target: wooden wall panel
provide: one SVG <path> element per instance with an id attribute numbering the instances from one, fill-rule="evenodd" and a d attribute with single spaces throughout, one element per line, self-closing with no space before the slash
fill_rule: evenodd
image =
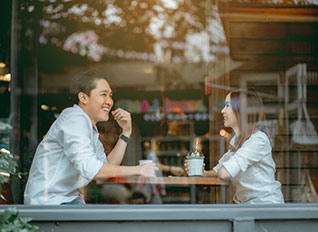
<path id="1" fill-rule="evenodd" d="M 229 33 L 231 38 L 237 38 L 241 39 L 245 38 L 258 39 L 281 39 L 286 38 L 287 33 L 287 29 L 284 23 L 273 23 L 267 22 L 269 23 L 247 22 L 230 22 L 230 33 Z"/>
<path id="2" fill-rule="evenodd" d="M 265 54 L 276 54 L 281 55 L 284 51 L 284 41 L 280 40 L 260 40 L 242 39 L 235 38 L 231 39 L 230 49 L 231 55 L 242 54 L 250 55 Z"/>

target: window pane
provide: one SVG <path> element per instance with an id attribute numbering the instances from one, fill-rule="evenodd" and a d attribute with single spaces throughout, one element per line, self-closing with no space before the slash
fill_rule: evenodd
<path id="1" fill-rule="evenodd" d="M 219 1 L 157 0 L 148 1 L 35 1 L 10 5 L 8 0 L 5 5 L 12 14 L 3 14 L 4 21 L 14 20 L 11 35 L 9 22 L 4 28 L 5 36 L 1 37 L 0 90 L 1 109 L 0 132 L 1 154 L 11 153 L 19 165 L 17 171 L 24 174 L 20 178 L 11 174 L 9 195 L 13 196 L 14 203 L 22 203 L 27 180 L 35 181 L 42 188 L 40 204 L 60 204 L 77 200 L 80 193 L 88 204 L 153 204 L 282 203 L 281 192 L 286 203 L 302 203 L 317 202 L 318 128 L 317 88 L 318 84 L 317 5 L 314 1 L 265 1 Z M 93 70 L 100 72 L 107 78 L 106 91 L 95 96 L 91 91 L 100 88 L 96 81 L 91 88 L 89 83 L 77 92 L 70 93 L 71 80 L 77 73 Z M 119 140 L 119 147 L 126 146 L 121 134 L 127 137 L 127 128 L 114 112 L 119 108 L 131 113 L 132 131 L 123 159 L 115 145 Z M 82 108 L 87 121 L 72 124 L 73 114 L 66 117 L 69 121 L 61 123 L 66 108 L 73 107 L 74 101 Z M 149 178 L 139 174 L 139 160 L 151 160 L 157 165 L 156 177 Z M 113 172 L 91 181 L 101 169 L 107 155 L 109 163 L 117 165 Z M 28 184 L 26 196 L 34 194 L 33 185 Z M 35 150 L 43 139 L 43 152 Z M 62 150 L 58 155 L 52 151 L 58 147 Z M 10 170 L 1 171 L 5 176 Z M 137 166 L 133 170 L 126 166 Z M 100 143 L 93 136 L 99 136 Z M 120 169 L 119 163 L 126 168 Z M 197 170 L 191 168 L 198 165 Z"/>

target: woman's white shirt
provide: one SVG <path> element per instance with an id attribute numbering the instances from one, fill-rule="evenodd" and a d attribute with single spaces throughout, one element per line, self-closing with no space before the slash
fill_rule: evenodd
<path id="1" fill-rule="evenodd" d="M 272 148 L 269 139 L 265 133 L 261 131 L 257 131 L 249 137 L 235 153 L 229 151 L 222 156 L 218 164 L 212 169 L 217 172 L 222 166 L 228 171 L 231 176 L 231 181 L 235 191 L 233 199 L 235 203 L 284 203 L 283 196 L 281 190 L 281 184 L 275 180 L 275 164 L 272 157 Z M 236 138 L 234 135 L 230 143 L 233 147 Z"/>

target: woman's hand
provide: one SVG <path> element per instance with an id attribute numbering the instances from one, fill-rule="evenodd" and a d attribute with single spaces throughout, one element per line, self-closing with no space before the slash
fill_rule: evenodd
<path id="1" fill-rule="evenodd" d="M 120 127 L 121 127 L 123 131 L 122 132 L 125 136 L 130 137 L 130 136 L 132 132 L 132 123 L 131 114 L 128 112 L 120 108 L 116 109 L 117 110 L 112 111 L 112 114 L 114 118 L 117 122 Z"/>
<path id="2" fill-rule="evenodd" d="M 186 158 L 184 162 L 185 170 L 186 174 L 188 175 L 189 169 L 188 165 L 189 167 L 188 161 Z M 204 177 L 206 172 L 205 169 L 205 164 L 203 161 L 203 168 L 202 166 L 203 171 L 202 169 L 203 175 Z"/>
<path id="3" fill-rule="evenodd" d="M 186 174 L 188 175 L 189 170 L 188 165 L 188 161 L 186 158 L 184 162 L 185 170 Z"/>

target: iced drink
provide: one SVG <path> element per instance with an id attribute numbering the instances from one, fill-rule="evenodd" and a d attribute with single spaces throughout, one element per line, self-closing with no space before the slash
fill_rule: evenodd
<path id="1" fill-rule="evenodd" d="M 197 159 L 188 159 L 188 166 L 189 170 L 188 172 L 188 176 L 202 176 L 203 174 L 203 158 L 199 158 Z"/>

